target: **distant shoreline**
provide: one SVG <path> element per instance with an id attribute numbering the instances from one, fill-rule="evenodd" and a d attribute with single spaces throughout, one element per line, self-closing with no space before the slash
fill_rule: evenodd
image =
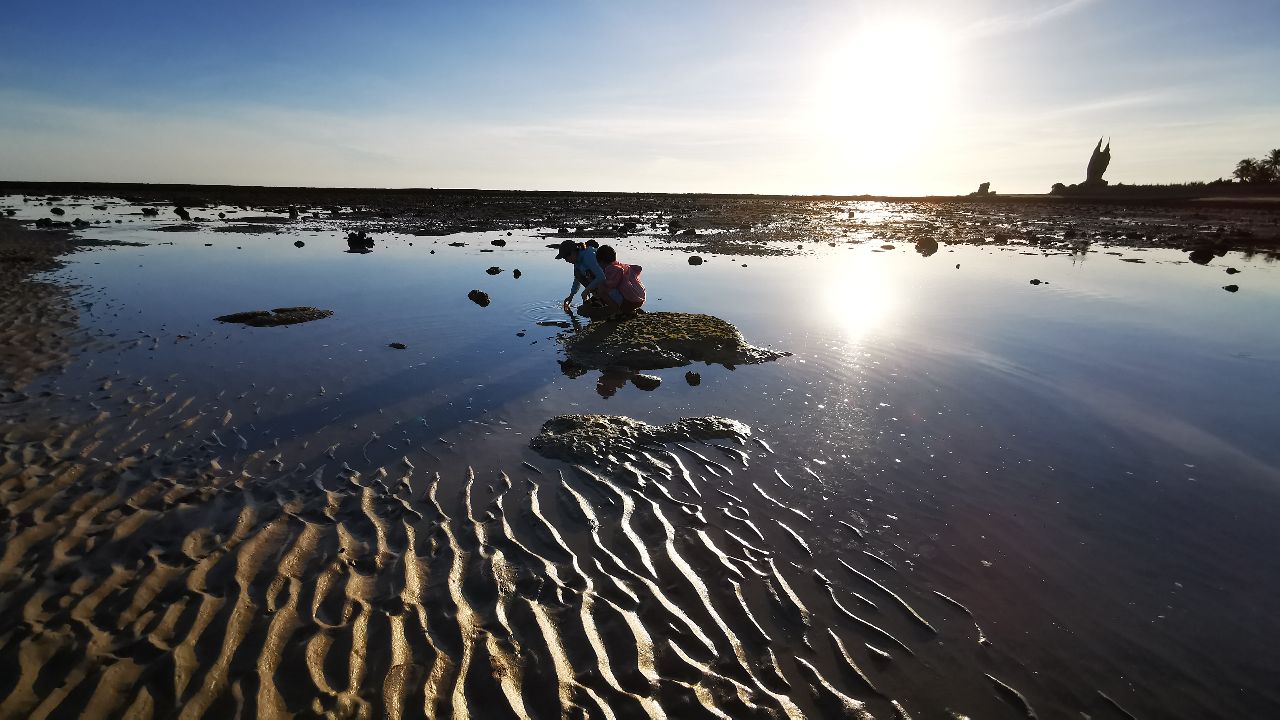
<path id="1" fill-rule="evenodd" d="M 336 204 L 403 205 L 407 200 L 428 197 L 520 197 L 543 198 L 563 197 L 624 198 L 708 198 L 803 201 L 861 201 L 948 203 L 956 202 L 1089 204 L 1235 207 L 1268 209 L 1280 207 L 1280 186 L 1263 188 L 1230 184 L 1199 187 L 1117 185 L 1086 193 L 1057 194 L 987 194 L 899 196 L 867 194 L 846 195 L 840 194 L 799 195 L 701 192 L 693 193 L 550 190 L 513 190 L 458 188 L 383 188 L 276 186 L 163 183 L 126 183 L 71 181 L 0 181 L 0 195 L 51 195 L 112 196 L 133 199 L 145 203 L 172 203 L 196 206 L 215 203 L 240 205 L 255 204 L 300 204 L 317 205 Z"/>

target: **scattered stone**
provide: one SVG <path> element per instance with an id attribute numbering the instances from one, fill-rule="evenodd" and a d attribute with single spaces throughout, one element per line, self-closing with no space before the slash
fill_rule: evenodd
<path id="1" fill-rule="evenodd" d="M 1194 263 L 1204 265 L 1208 264 L 1215 256 L 1214 250 L 1206 248 L 1198 248 L 1189 252 L 1188 259 Z"/>
<path id="2" fill-rule="evenodd" d="M 291 205 L 288 210 L 289 218 L 292 220 L 297 220 L 299 217 L 299 212 L 296 207 Z"/>
<path id="3" fill-rule="evenodd" d="M 87 227 L 92 224 L 80 218 L 77 218 L 71 221 L 71 226 L 78 228 L 82 228 Z"/>
<path id="4" fill-rule="evenodd" d="M 644 391 L 652 391 L 657 389 L 660 385 L 662 381 L 660 377 L 652 375 L 637 373 L 630 377 L 631 383 L 637 388 Z"/>
<path id="5" fill-rule="evenodd" d="M 1038 285 L 1042 284 L 1042 281 L 1038 279 L 1034 279 L 1030 280 L 1030 285 Z"/>
<path id="6" fill-rule="evenodd" d="M 500 247 L 504 247 L 507 243 L 505 239 L 498 238 L 500 239 L 495 239 L 491 241 L 491 245 Z"/>
<path id="7" fill-rule="evenodd" d="M 473 290 L 468 293 L 467 297 L 476 304 L 482 307 L 488 307 L 491 301 L 488 294 L 479 290 Z"/>
<path id="8" fill-rule="evenodd" d="M 108 205 L 96 205 L 92 206 L 94 210 L 104 211 L 108 209 Z"/>
<path id="9" fill-rule="evenodd" d="M 495 276 L 501 273 L 502 269 L 497 266 L 492 266 L 487 269 L 486 272 L 488 275 Z"/>
<path id="10" fill-rule="evenodd" d="M 225 212 L 220 212 L 219 211 L 218 216 L 220 219 L 225 219 L 226 215 Z"/>
<path id="11" fill-rule="evenodd" d="M 930 257 L 938 251 L 939 245 L 937 241 L 932 238 L 925 237 L 918 239 L 915 243 L 915 249 L 917 253 L 924 257 Z"/>
<path id="12" fill-rule="evenodd" d="M 191 218 L 190 214 L 183 206 L 179 205 L 174 208 L 173 212 L 180 218 L 185 221 L 190 221 Z"/>
<path id="13" fill-rule="evenodd" d="M 347 234 L 348 252 L 363 254 L 371 252 L 374 245 L 374 238 L 362 230 L 357 232 L 351 232 Z"/>
<path id="14" fill-rule="evenodd" d="M 1242 272 L 1234 267 L 1229 267 L 1225 269 L 1226 274 L 1233 275 Z"/>
<path id="15" fill-rule="evenodd" d="M 277 308 L 270 311 L 261 310 L 235 313 L 214 318 L 220 322 L 241 324 L 253 327 L 270 327 L 297 324 L 327 318 L 333 315 L 333 311 L 304 306 L 294 307 Z"/>
<path id="16" fill-rule="evenodd" d="M 141 214 L 145 217 L 158 217 L 159 211 L 157 208 L 145 207 L 141 209 Z"/>
<path id="17" fill-rule="evenodd" d="M 65 214 L 65 210 L 59 207 L 54 207 L 49 211 L 54 215 L 61 216 Z"/>
<path id="18" fill-rule="evenodd" d="M 693 386 L 698 386 L 701 382 L 701 377 L 699 373 L 691 371 L 685 373 L 685 378 L 688 385 Z"/>
<path id="19" fill-rule="evenodd" d="M 298 240 L 293 243 L 295 247 L 300 248 L 304 247 L 305 246 L 305 242 L 300 240 Z"/>
<path id="20" fill-rule="evenodd" d="M 17 214 L 15 209 L 6 209 L 5 212 L 6 215 L 11 217 Z"/>
<path id="21" fill-rule="evenodd" d="M 1222 288 L 1228 292 L 1234 293 L 1239 291 L 1239 286 L 1235 284 L 1230 284 Z"/>
<path id="22" fill-rule="evenodd" d="M 395 349 L 402 350 L 407 349 L 407 345 L 403 343 L 397 342 L 389 343 L 388 347 Z"/>
<path id="23" fill-rule="evenodd" d="M 453 242 L 448 244 L 451 247 L 465 247 L 467 243 L 463 242 Z"/>
<path id="24" fill-rule="evenodd" d="M 514 279 L 518 279 L 520 278 L 522 274 L 520 270 L 518 269 L 513 270 L 513 271 L 512 275 Z"/>
<path id="25" fill-rule="evenodd" d="M 688 258 L 688 264 L 695 266 L 703 264 L 704 260 L 701 256 L 694 255 Z"/>

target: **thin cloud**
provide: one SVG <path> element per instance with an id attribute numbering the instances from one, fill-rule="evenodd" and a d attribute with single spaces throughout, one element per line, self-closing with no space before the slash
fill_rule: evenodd
<path id="1" fill-rule="evenodd" d="M 1038 11 L 1011 13 L 987 18 L 971 24 L 961 31 L 961 36 L 967 39 L 975 39 L 1003 35 L 1030 29 L 1050 21 L 1070 15 L 1098 2 L 1100 0 L 1069 0 Z"/>

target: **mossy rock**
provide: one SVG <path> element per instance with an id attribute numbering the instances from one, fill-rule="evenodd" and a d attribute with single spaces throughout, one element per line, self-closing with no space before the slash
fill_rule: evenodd
<path id="1" fill-rule="evenodd" d="M 591 323 L 580 332 L 566 338 L 564 344 L 569 363 L 585 369 L 600 369 L 611 366 L 619 366 L 637 370 L 647 370 L 685 366 L 695 362 L 717 363 L 727 366 L 768 362 L 791 354 L 750 346 L 733 324 L 711 315 L 670 312 L 641 313 L 626 320 Z"/>
<path id="2" fill-rule="evenodd" d="M 657 448 L 665 444 L 716 439 L 741 439 L 751 434 L 751 427 L 732 419 L 714 416 L 685 418 L 673 423 L 657 426 L 623 416 L 587 414 L 560 415 L 547 421 L 530 443 L 530 447 L 545 457 L 575 463 L 611 467 L 617 464 L 616 458 L 620 456 L 635 456 L 640 450 Z"/>
<path id="3" fill-rule="evenodd" d="M 270 311 L 263 310 L 242 312 L 221 316 L 214 319 L 220 322 L 241 324 L 254 327 L 270 327 L 297 324 L 326 318 L 333 315 L 333 311 L 309 307 L 308 306 L 277 308 Z"/>

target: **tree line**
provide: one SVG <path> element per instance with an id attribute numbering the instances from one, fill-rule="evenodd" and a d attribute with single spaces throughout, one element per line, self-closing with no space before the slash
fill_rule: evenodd
<path id="1" fill-rule="evenodd" d="M 1271 150 L 1264 158 L 1246 158 L 1239 161 L 1233 173 L 1234 177 L 1244 183 L 1267 183 L 1280 182 L 1280 148 Z"/>

